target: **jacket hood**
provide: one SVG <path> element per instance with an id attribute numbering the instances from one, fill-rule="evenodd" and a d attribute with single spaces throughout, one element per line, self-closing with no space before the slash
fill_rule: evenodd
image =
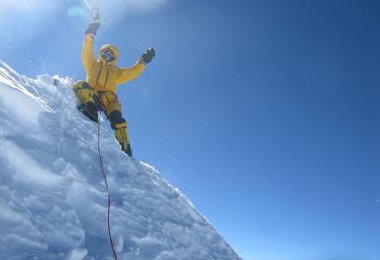
<path id="1" fill-rule="evenodd" d="M 99 50 L 99 61 L 103 62 L 101 63 L 106 63 L 106 60 L 102 57 L 100 53 L 104 50 L 107 49 L 111 49 L 113 53 L 114 51 L 115 57 L 115 59 L 111 62 L 108 63 L 111 64 L 116 64 L 117 61 L 119 57 L 119 51 L 116 46 L 110 44 L 106 44 L 102 46 L 101 47 Z"/>

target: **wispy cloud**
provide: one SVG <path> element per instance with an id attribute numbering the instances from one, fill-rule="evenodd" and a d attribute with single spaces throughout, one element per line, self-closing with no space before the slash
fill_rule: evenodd
<path id="1" fill-rule="evenodd" d="M 16 0 L 18 1 L 10 0 L 0 0 L 0 13 L 11 12 L 15 13 L 20 12 L 28 12 L 32 13 L 35 11 L 43 12 L 50 9 L 51 9 L 58 5 L 56 3 L 52 3 L 52 1 L 38 0 Z"/>
<path id="2" fill-rule="evenodd" d="M 102 19 L 105 24 L 116 22 L 131 13 L 144 13 L 156 10 L 158 8 L 165 5 L 169 0 L 67 0 L 63 1 L 39 0 L 0 0 L 0 14 L 9 13 L 21 13 L 31 17 L 37 17 L 41 18 L 42 15 L 56 13 L 64 6 L 71 8 L 82 6 L 83 12 L 87 12 L 91 7 L 95 7 L 99 9 Z"/>
<path id="3" fill-rule="evenodd" d="M 60 12 L 64 6 L 65 2 L 63 1 L 35 0 L 0 0 L 0 25 L 2 29 L 1 35 L 3 41 L 4 35 L 14 35 L 22 33 L 24 40 L 33 34 L 43 30 L 50 24 L 46 22 L 49 17 L 56 17 L 60 15 Z"/>
<path id="4" fill-rule="evenodd" d="M 169 0 L 106 0 L 108 1 L 100 0 L 82 0 L 84 7 L 88 8 L 89 7 L 94 7 L 98 8 L 101 15 L 103 21 L 108 24 L 118 21 L 124 17 L 129 14 L 136 13 L 144 13 L 153 11 L 162 6 L 166 4 Z"/>
<path id="5" fill-rule="evenodd" d="M 110 12 L 119 12 L 121 11 L 126 13 L 137 12 L 142 12 L 154 10 L 156 8 L 165 4 L 166 4 L 167 0 L 106 0 L 108 1 L 100 0 L 83 0 L 85 4 L 86 3 L 93 7 L 97 7 L 105 12 L 105 11 Z"/>
<path id="6" fill-rule="evenodd" d="M 17 1 L 7 0 L 1 0 L 0 3 L 0 11 L 3 12 L 10 10 L 14 10 L 27 9 L 28 5 L 28 1 L 24 0 Z"/>

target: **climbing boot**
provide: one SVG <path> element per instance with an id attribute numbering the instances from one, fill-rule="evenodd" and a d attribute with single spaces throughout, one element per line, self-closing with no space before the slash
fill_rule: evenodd
<path id="1" fill-rule="evenodd" d="M 117 141 L 118 141 L 121 146 L 121 149 L 127 154 L 131 157 L 132 157 L 132 152 L 131 147 L 129 143 L 128 135 L 126 129 L 127 128 L 117 128 L 119 129 L 115 129 L 115 137 Z"/>

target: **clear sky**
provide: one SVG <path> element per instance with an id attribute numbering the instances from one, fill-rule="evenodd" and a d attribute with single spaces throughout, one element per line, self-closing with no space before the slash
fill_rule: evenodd
<path id="1" fill-rule="evenodd" d="M 157 56 L 139 79 L 119 88 L 118 93 L 123 105 L 135 157 L 154 165 L 166 179 L 183 191 L 245 260 L 380 260 L 380 4 L 378 0 L 251 0 L 247 1 L 185 0 L 96 0 L 89 3 L 99 6 L 103 25 L 96 38 L 96 48 L 108 42 L 117 45 L 121 51 L 120 66 L 131 66 L 148 46 L 157 48 Z M 84 30 L 89 19 L 88 9 L 83 1 L 72 0 L 60 1 L 36 0 L 0 1 L 0 57 L 22 74 L 33 77 L 44 73 L 83 79 L 85 75 L 79 59 Z"/>

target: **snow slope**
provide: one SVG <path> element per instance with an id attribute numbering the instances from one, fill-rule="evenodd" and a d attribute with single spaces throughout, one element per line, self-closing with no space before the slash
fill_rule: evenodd
<path id="1" fill-rule="evenodd" d="M 52 84 L 53 78 L 45 75 L 32 79 L 19 75 L 0 60 L 0 259 L 14 260 L 19 259 L 65 259 L 69 260 L 86 259 L 112 259 L 107 230 L 107 194 L 100 169 L 97 148 L 97 125 L 78 112 L 75 106 L 75 98 L 69 87 L 72 83 L 70 79 L 55 78 L 59 80 L 58 86 Z M 168 260 L 187 259 L 191 260 L 228 259 L 241 259 L 184 195 L 165 181 L 154 168 L 142 162 L 130 158 L 121 151 L 107 122 L 102 121 L 101 144 L 104 163 L 112 198 L 111 223 L 112 233 L 119 259 L 138 260 Z"/>

